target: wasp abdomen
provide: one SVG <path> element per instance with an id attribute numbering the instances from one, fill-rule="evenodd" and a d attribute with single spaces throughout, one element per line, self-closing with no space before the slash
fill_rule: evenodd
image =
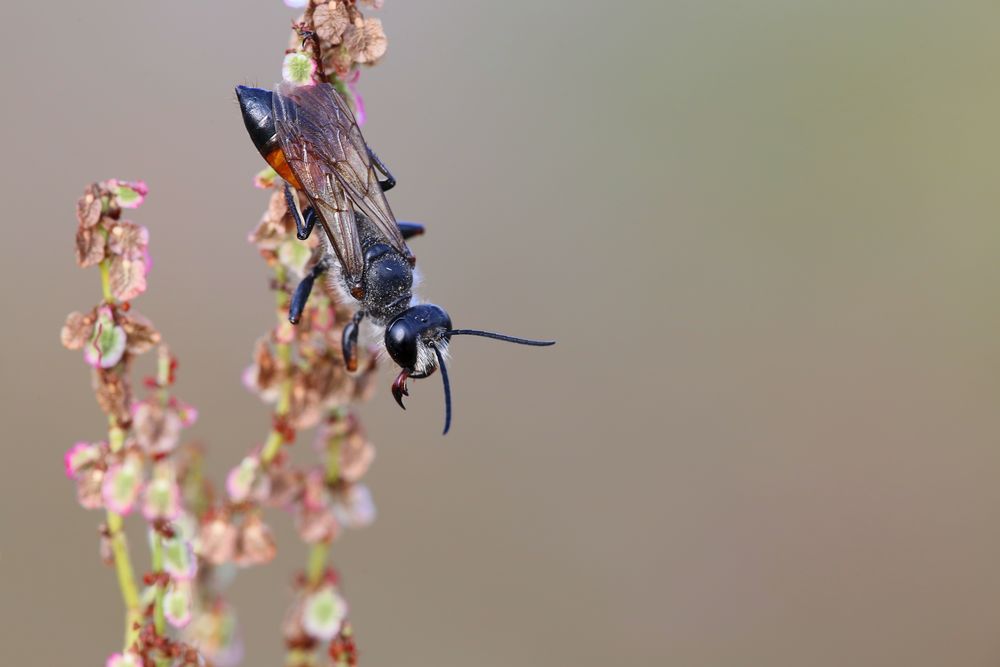
<path id="1" fill-rule="evenodd" d="M 277 136 L 273 111 L 273 91 L 245 86 L 236 86 L 236 92 L 246 128 L 255 146 L 268 164 L 287 182 L 297 189 L 301 189 L 301 185 L 290 168 L 281 149 Z"/>

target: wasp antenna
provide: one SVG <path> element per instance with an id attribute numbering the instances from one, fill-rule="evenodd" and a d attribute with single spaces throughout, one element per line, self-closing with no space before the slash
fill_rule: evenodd
<path id="1" fill-rule="evenodd" d="M 519 344 L 533 346 L 549 346 L 554 345 L 556 341 L 537 340 L 520 338 L 489 331 L 465 329 L 454 329 L 442 333 L 446 337 L 461 335 L 470 335 L 484 337 Z"/>
<path id="2" fill-rule="evenodd" d="M 435 346 L 434 350 L 437 357 L 441 372 L 443 383 L 445 403 L 445 423 L 443 435 L 447 434 L 450 428 L 452 410 L 451 401 L 451 395 L 450 384 L 444 358 L 439 348 Z"/>

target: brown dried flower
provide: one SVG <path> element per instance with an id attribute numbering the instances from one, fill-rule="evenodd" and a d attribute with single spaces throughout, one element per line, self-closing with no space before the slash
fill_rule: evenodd
<path id="1" fill-rule="evenodd" d="M 285 198 L 280 189 L 274 189 L 268 204 L 268 208 L 263 215 L 257 227 L 249 236 L 249 241 L 262 249 L 269 250 L 276 250 L 280 243 L 287 238 L 294 226 L 294 222 L 289 212 Z"/>
<path id="2" fill-rule="evenodd" d="M 127 378 L 131 359 L 129 354 L 125 354 L 117 366 L 109 369 L 99 368 L 95 369 L 93 386 L 98 404 L 105 413 L 114 419 L 118 426 L 126 427 L 131 423 L 131 388 Z"/>
<path id="3" fill-rule="evenodd" d="M 341 460 L 340 469 L 340 477 L 348 482 L 355 482 L 362 478 L 369 468 L 375 456 L 375 448 L 361 432 L 353 432 L 344 438 L 339 448 Z"/>
<path id="4" fill-rule="evenodd" d="M 149 232 L 145 227 L 126 221 L 114 223 L 108 233 L 108 247 L 111 252 L 131 259 L 138 259 L 143 257 L 147 249 L 149 241 Z"/>
<path id="5" fill-rule="evenodd" d="M 97 265 L 105 256 L 105 239 L 102 233 L 94 227 L 87 227 L 81 225 L 78 229 L 76 237 L 76 261 L 81 268 L 84 268 Z"/>
<path id="6" fill-rule="evenodd" d="M 138 317 L 133 318 L 120 313 L 119 318 L 119 324 L 125 331 L 127 338 L 127 350 L 133 354 L 140 354 L 147 351 L 160 342 L 160 334 L 147 320 Z"/>
<path id="7" fill-rule="evenodd" d="M 110 284 L 112 292 L 116 298 L 122 301 L 131 300 L 146 290 L 146 282 L 147 266 L 145 260 L 141 258 L 134 259 L 119 255 L 115 255 L 111 262 L 110 269 Z"/>
<path id="8" fill-rule="evenodd" d="M 288 609 L 282 624 L 282 631 L 286 644 L 290 648 L 310 648 L 314 642 L 306 632 L 303 623 L 303 610 L 304 600 L 300 595 Z"/>
<path id="9" fill-rule="evenodd" d="M 247 389 L 262 394 L 273 389 L 278 374 L 276 362 L 267 338 L 261 338 L 256 342 L 254 352 L 254 363 L 244 371 L 243 382 Z"/>
<path id="10" fill-rule="evenodd" d="M 270 480 L 270 493 L 266 500 L 269 506 L 285 508 L 290 506 L 302 495 L 303 475 L 301 471 L 274 464 L 267 469 L 267 474 Z"/>
<path id="11" fill-rule="evenodd" d="M 134 413 L 134 431 L 138 444 L 147 451 L 154 454 L 162 454 L 170 451 L 177 445 L 182 427 L 182 420 L 175 409 L 165 407 L 158 401 L 142 401 L 135 406 Z"/>
<path id="12" fill-rule="evenodd" d="M 257 514 L 253 514 L 246 517 L 238 532 L 237 541 L 237 551 L 234 561 L 241 566 L 247 566 L 265 563 L 273 559 L 276 554 L 276 544 L 270 529 Z"/>
<path id="13" fill-rule="evenodd" d="M 88 314 L 84 314 L 76 311 L 69 314 L 61 331 L 60 336 L 62 344 L 69 349 L 73 350 L 82 348 L 90 339 L 93 333 L 93 329 L 96 318 L 96 310 L 91 310 Z"/>
<path id="14" fill-rule="evenodd" d="M 214 517 L 203 523 L 199 532 L 199 555 L 211 564 L 221 564 L 232 560 L 236 552 L 238 535 L 236 527 L 230 522 L 227 516 L 222 515 Z"/>
<path id="15" fill-rule="evenodd" d="M 296 526 L 300 537 L 306 544 L 312 544 L 331 541 L 337 537 L 340 529 L 331 507 L 323 507 L 318 509 L 302 508 L 296 517 Z"/>
<path id="16" fill-rule="evenodd" d="M 350 23 L 350 17 L 346 6 L 341 0 L 332 0 L 325 4 L 318 5 L 313 12 L 313 22 L 316 35 L 324 42 L 329 45 L 335 45 L 340 44 L 343 35 Z"/>
<path id="17" fill-rule="evenodd" d="M 105 473 L 103 469 L 94 467 L 85 471 L 77 478 L 77 495 L 79 503 L 86 509 L 96 509 L 102 507 L 103 503 L 102 494 L 102 487 Z"/>
<path id="18" fill-rule="evenodd" d="M 84 195 L 78 200 L 77 207 L 77 216 L 79 223 L 82 227 L 92 227 L 100 221 L 102 210 L 101 193 L 96 185 L 92 185 L 86 190 Z"/>
<path id="19" fill-rule="evenodd" d="M 383 30 L 381 20 L 377 18 L 364 18 L 355 20 L 345 33 L 344 38 L 344 43 L 348 51 L 352 56 L 355 62 L 365 64 L 373 63 L 383 56 L 387 49 L 387 38 Z"/>

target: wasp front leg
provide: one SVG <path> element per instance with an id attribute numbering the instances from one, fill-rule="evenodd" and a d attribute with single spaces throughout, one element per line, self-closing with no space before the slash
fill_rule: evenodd
<path id="1" fill-rule="evenodd" d="M 293 324 L 298 324 L 307 301 L 311 293 L 316 278 L 318 277 L 328 269 L 328 262 L 324 259 L 317 263 L 298 285 L 295 290 L 291 299 L 289 310 L 289 321 Z"/>
<path id="2" fill-rule="evenodd" d="M 354 314 L 351 321 L 344 327 L 342 335 L 342 351 L 346 367 L 348 371 L 353 372 L 357 370 L 358 366 L 358 338 L 360 322 L 365 315 L 364 311 L 360 310 Z"/>
<path id="3" fill-rule="evenodd" d="M 294 220 L 297 231 L 297 239 L 306 241 L 311 233 L 316 221 L 316 217 L 315 212 L 311 206 L 305 209 L 304 213 L 300 213 L 300 208 L 296 197 L 292 189 L 288 183 L 284 184 L 284 193 L 287 206 Z"/>
<path id="4" fill-rule="evenodd" d="M 380 173 L 381 172 L 386 178 L 384 180 L 380 180 L 379 184 L 383 192 L 387 192 L 395 186 L 397 182 L 384 163 L 374 152 L 370 147 L 367 147 L 368 154 L 372 162 Z"/>

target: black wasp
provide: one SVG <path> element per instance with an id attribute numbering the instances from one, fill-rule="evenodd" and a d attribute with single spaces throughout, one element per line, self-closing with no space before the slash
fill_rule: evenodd
<path id="1" fill-rule="evenodd" d="M 445 356 L 451 337 L 462 335 L 476 335 L 525 345 L 548 346 L 555 342 L 528 340 L 480 330 L 453 329 L 449 315 L 437 305 L 415 303 L 412 289 L 415 260 L 404 240 L 424 232 L 421 225 L 397 222 L 383 193 L 395 185 L 395 179 L 366 143 L 347 103 L 333 87 L 327 83 L 299 86 L 282 83 L 275 92 L 240 85 L 236 90 L 245 124 L 256 149 L 285 181 L 285 196 L 296 223 L 298 239 L 306 240 L 317 222 L 324 228 L 324 256 L 297 287 L 291 301 L 289 319 L 297 323 L 317 277 L 327 271 L 332 287 L 359 304 L 351 322 L 344 327 L 342 339 L 343 354 L 348 371 L 357 369 L 359 327 L 364 319 L 381 331 L 385 349 L 401 370 L 391 388 L 396 401 L 402 407 L 408 378 L 427 378 L 440 366 L 444 389 L 446 410 L 444 434 L 450 429 L 451 399 Z M 302 191 L 311 205 L 301 212 L 291 188 Z"/>

